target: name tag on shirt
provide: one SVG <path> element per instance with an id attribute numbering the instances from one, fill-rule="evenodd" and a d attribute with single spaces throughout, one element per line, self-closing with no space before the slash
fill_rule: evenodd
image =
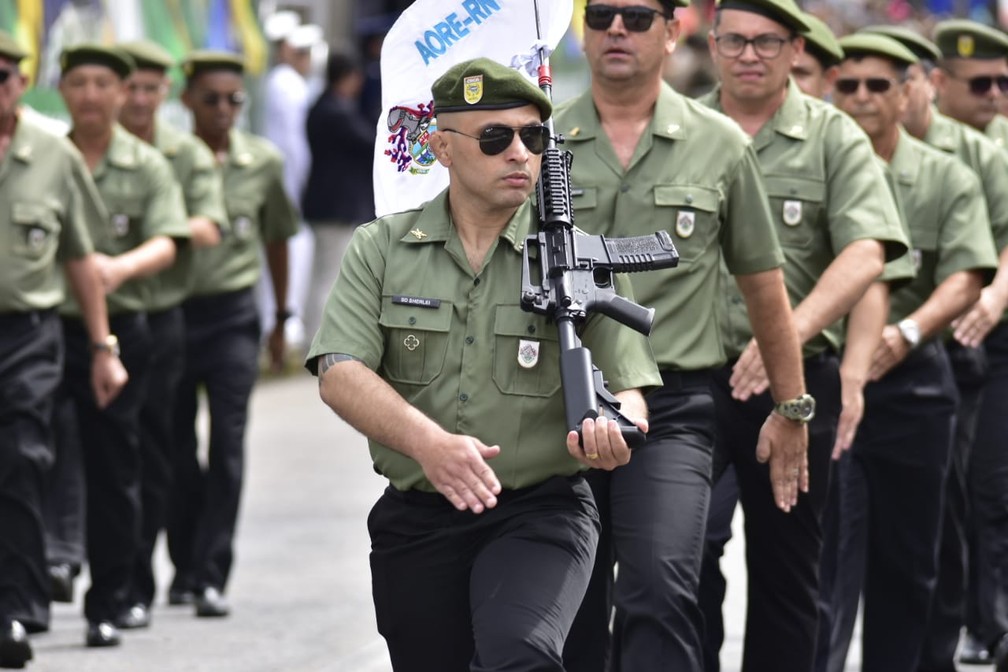
<path id="1" fill-rule="evenodd" d="M 393 295 L 392 300 L 393 304 L 407 305 L 412 306 L 426 308 L 432 308 L 436 309 L 440 306 L 441 300 L 436 298 L 418 297 L 399 295 Z"/>

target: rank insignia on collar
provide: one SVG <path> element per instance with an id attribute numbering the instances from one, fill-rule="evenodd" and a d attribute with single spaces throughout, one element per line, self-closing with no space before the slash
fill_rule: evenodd
<path id="1" fill-rule="evenodd" d="M 429 236 L 424 232 L 417 228 L 416 228 L 408 232 L 412 235 L 418 240 L 422 240 Z"/>
<path id="2" fill-rule="evenodd" d="M 802 202 L 797 200 L 787 200 L 783 202 L 782 217 L 784 223 L 789 226 L 796 226 L 801 223 L 802 217 Z"/>
<path id="3" fill-rule="evenodd" d="M 529 369 L 535 367 L 539 360 L 540 342 L 531 340 L 520 339 L 517 358 L 519 365 L 523 368 Z"/>
<path id="4" fill-rule="evenodd" d="M 680 211 L 677 216 L 675 224 L 675 231 L 678 237 L 685 239 L 688 238 L 693 234 L 695 227 L 695 212 L 691 211 Z"/>

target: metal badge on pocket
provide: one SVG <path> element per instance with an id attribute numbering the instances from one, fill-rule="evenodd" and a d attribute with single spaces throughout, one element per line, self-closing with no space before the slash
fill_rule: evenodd
<path id="1" fill-rule="evenodd" d="M 240 217 L 236 218 L 233 224 L 233 228 L 236 236 L 242 239 L 248 238 L 250 234 L 252 225 L 250 218 L 241 215 Z"/>
<path id="2" fill-rule="evenodd" d="M 783 222 L 789 226 L 796 226 L 801 223 L 802 217 L 802 202 L 795 200 L 787 200 L 783 202 L 782 214 Z"/>
<path id="3" fill-rule="evenodd" d="M 112 215 L 111 223 L 116 236 L 121 237 L 125 236 L 129 233 L 130 227 L 130 220 L 128 215 L 121 213 Z"/>
<path id="4" fill-rule="evenodd" d="M 695 212 L 691 211 L 679 211 L 676 218 L 675 229 L 676 234 L 681 238 L 689 238 L 693 233 L 695 229 Z"/>
<path id="5" fill-rule="evenodd" d="M 535 367 L 539 360 L 540 342 L 520 338 L 517 359 L 520 366 L 527 369 Z"/>
<path id="6" fill-rule="evenodd" d="M 410 334 L 403 340 L 403 345 L 411 352 L 415 350 L 420 345 L 420 341 L 414 334 Z"/>
<path id="7" fill-rule="evenodd" d="M 35 253 L 41 252 L 44 248 L 47 240 L 47 231 L 41 227 L 32 227 L 28 229 L 26 237 L 26 242 L 28 249 Z"/>

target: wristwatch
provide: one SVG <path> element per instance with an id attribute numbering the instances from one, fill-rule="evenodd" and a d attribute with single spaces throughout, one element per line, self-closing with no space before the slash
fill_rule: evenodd
<path id="1" fill-rule="evenodd" d="M 921 336 L 920 332 L 920 328 L 917 322 L 909 317 L 900 321 L 897 326 L 904 340 L 907 342 L 911 349 L 915 348 L 919 345 Z"/>
<path id="2" fill-rule="evenodd" d="M 811 395 L 806 393 L 796 398 L 777 403 L 774 408 L 775 412 L 784 417 L 804 424 L 812 420 L 815 414 L 815 410 L 816 404 L 815 400 Z"/>
<path id="3" fill-rule="evenodd" d="M 91 344 L 91 353 L 106 352 L 114 357 L 120 357 L 120 347 L 118 339 L 115 335 L 110 334 L 101 342 Z"/>

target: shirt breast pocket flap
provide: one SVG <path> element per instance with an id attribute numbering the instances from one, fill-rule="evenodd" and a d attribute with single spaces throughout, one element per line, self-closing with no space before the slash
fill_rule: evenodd
<path id="1" fill-rule="evenodd" d="M 717 217 L 719 202 L 718 192 L 711 188 L 689 185 L 656 185 L 654 191 L 654 200 L 656 216 L 655 227 L 665 227 L 672 235 L 681 262 L 690 262 L 700 257 L 716 238 L 718 227 Z"/>
<path id="2" fill-rule="evenodd" d="M 776 228 L 781 245 L 794 246 L 808 246 L 816 236 L 816 225 L 822 205 L 826 197 L 826 186 L 821 180 L 809 178 L 766 176 L 765 184 L 773 217 L 783 225 Z"/>
<path id="3" fill-rule="evenodd" d="M 391 297 L 384 297 L 379 322 L 385 333 L 385 351 L 382 364 L 385 373 L 390 380 L 397 382 L 423 385 L 431 382 L 442 372 L 448 345 L 453 309 L 451 303 L 442 300 L 437 308 L 394 304 Z"/>
<path id="4" fill-rule="evenodd" d="M 60 227 L 56 214 L 52 209 L 42 204 L 34 203 L 14 203 L 12 207 L 12 235 L 11 248 L 13 255 L 31 259 L 40 259 L 55 250 L 58 242 Z"/>
<path id="5" fill-rule="evenodd" d="M 593 209 L 597 207 L 597 190 L 593 187 L 582 187 L 572 186 L 571 190 L 573 207 L 575 211 Z"/>
<path id="6" fill-rule="evenodd" d="M 550 397 L 560 389 L 559 356 L 559 344 L 555 326 L 548 324 L 544 318 L 523 310 L 517 305 L 497 306 L 494 325 L 493 379 L 500 392 L 504 394 L 539 397 Z"/>

